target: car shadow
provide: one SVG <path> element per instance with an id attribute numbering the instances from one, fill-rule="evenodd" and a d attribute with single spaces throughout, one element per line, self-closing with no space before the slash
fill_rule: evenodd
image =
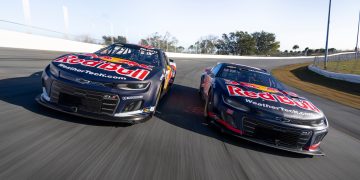
<path id="1" fill-rule="evenodd" d="M 206 123 L 203 117 L 203 103 L 199 97 L 197 89 L 177 84 L 174 84 L 169 91 L 159 103 L 155 116 L 159 119 L 165 122 L 190 131 L 210 137 L 231 145 L 256 151 L 282 156 L 294 158 L 304 158 L 312 156 L 303 155 L 289 152 L 268 147 L 254 143 L 235 137 L 221 133 L 216 129 Z M 100 121 L 75 116 L 60 112 L 41 106 L 35 101 L 35 97 L 41 93 L 41 70 L 26 77 L 20 77 L 4 79 L 0 79 L 0 100 L 13 105 L 22 107 L 34 113 L 48 117 L 52 120 L 59 120 L 74 123 L 95 126 L 104 126 L 123 127 L 130 126 L 130 124 L 124 123 L 119 123 Z"/>
<path id="2" fill-rule="evenodd" d="M 41 92 L 41 76 L 42 72 L 40 71 L 35 73 L 34 73 L 27 77 L 20 77 L 4 79 L 0 79 L 0 100 L 17 106 L 20 106 L 32 112 L 48 117 L 52 119 L 60 120 L 69 122 L 95 126 L 104 126 L 125 127 L 130 125 L 126 123 L 118 123 L 94 120 L 76 116 L 56 111 L 42 106 L 37 103 L 35 99 Z"/>
<path id="3" fill-rule="evenodd" d="M 269 147 L 251 142 L 237 137 L 221 133 L 218 129 L 206 123 L 206 122 L 203 116 L 203 107 L 204 105 L 198 93 L 197 89 L 185 86 L 174 84 L 171 88 L 170 92 L 165 96 L 159 104 L 155 116 L 161 120 L 181 128 L 195 132 L 209 137 L 214 138 L 227 144 L 230 144 L 239 147 L 261 152 L 282 156 L 294 158 L 307 158 L 312 156 L 290 152 Z"/>

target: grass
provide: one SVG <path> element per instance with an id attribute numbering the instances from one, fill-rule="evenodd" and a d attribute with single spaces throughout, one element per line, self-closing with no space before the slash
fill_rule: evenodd
<path id="1" fill-rule="evenodd" d="M 290 86 L 306 91 L 324 98 L 329 99 L 348 106 L 358 109 L 360 109 L 360 84 L 352 83 L 344 81 L 329 78 L 320 75 L 308 70 L 307 66 L 310 65 L 307 63 L 305 64 L 299 64 L 284 66 L 273 70 L 272 73 L 277 79 Z"/>
<path id="2" fill-rule="evenodd" d="M 339 61 L 329 61 L 327 64 L 327 70 L 330 71 L 340 73 L 352 74 L 356 74 L 360 75 L 360 60 L 359 58 L 356 62 L 354 58 L 353 60 Z M 325 64 L 321 63 L 317 65 L 320 68 L 324 69 L 324 65 Z"/>

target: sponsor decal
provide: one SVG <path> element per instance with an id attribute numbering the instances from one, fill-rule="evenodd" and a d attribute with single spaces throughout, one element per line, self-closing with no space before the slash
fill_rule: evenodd
<path id="1" fill-rule="evenodd" d="M 66 66 L 65 64 L 59 64 L 58 66 L 62 68 L 77 72 L 84 73 L 89 75 L 101 77 L 114 79 L 121 80 L 126 80 L 126 78 L 121 76 L 114 76 L 102 73 L 96 73 L 89 70 L 84 70 L 73 67 Z"/>
<path id="2" fill-rule="evenodd" d="M 280 91 L 275 88 L 268 87 L 260 85 L 250 83 L 242 82 L 238 82 L 227 80 L 225 80 L 225 83 L 231 85 L 238 85 L 250 88 L 256 89 L 267 92 L 276 93 L 280 93 L 278 92 Z"/>
<path id="3" fill-rule="evenodd" d="M 103 99 L 110 100 L 117 100 L 118 98 L 118 96 L 116 95 L 105 95 L 104 94 Z"/>
<path id="4" fill-rule="evenodd" d="M 83 84 L 90 84 L 91 81 L 81 78 L 76 78 L 75 80 L 80 83 Z"/>
<path id="5" fill-rule="evenodd" d="M 126 96 L 121 98 L 123 99 L 121 100 L 130 100 L 137 99 L 141 99 L 144 97 L 142 96 Z"/>
<path id="6" fill-rule="evenodd" d="M 148 70 L 152 70 L 153 66 L 146 65 L 144 64 L 140 64 L 136 62 L 124 59 L 112 57 L 106 56 L 100 56 L 102 57 L 98 57 L 102 60 L 115 63 L 125 64 L 132 67 L 134 66 L 143 68 Z"/>
<path id="7" fill-rule="evenodd" d="M 89 67 L 97 68 L 105 71 L 114 72 L 120 75 L 129 77 L 140 80 L 144 80 L 150 73 L 150 71 L 145 69 L 140 69 L 132 70 L 124 68 L 121 65 L 108 62 L 99 61 L 95 60 L 91 60 L 79 59 L 77 56 L 73 55 L 68 55 L 70 56 L 65 56 L 57 59 L 52 62 L 54 62 L 70 64 L 76 64 Z M 79 72 L 83 71 L 85 70 L 79 70 L 81 71 Z"/>
<path id="8" fill-rule="evenodd" d="M 279 111 L 281 111 L 294 114 L 305 116 L 312 116 L 315 114 L 311 113 L 303 112 L 291 109 L 288 109 L 283 107 L 279 107 L 271 105 L 264 103 L 254 101 L 250 99 L 245 99 L 245 102 L 261 107 L 267 108 Z M 286 122 L 291 121 L 286 119 L 277 117 L 276 119 L 279 120 L 283 121 L 281 122 Z"/>
<path id="9" fill-rule="evenodd" d="M 321 111 L 314 105 L 310 102 L 306 100 L 295 99 L 289 98 L 286 96 L 284 96 L 267 92 L 262 92 L 258 93 L 251 91 L 245 91 L 239 87 L 234 86 L 230 85 L 226 85 L 227 89 L 230 96 L 239 96 L 254 99 L 261 99 L 267 101 L 279 102 L 279 103 L 288 105 L 289 106 L 295 106 L 305 110 L 307 110 L 320 113 Z"/>

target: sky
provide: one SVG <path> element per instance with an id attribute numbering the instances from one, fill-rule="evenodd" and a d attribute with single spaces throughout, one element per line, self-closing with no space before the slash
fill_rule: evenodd
<path id="1" fill-rule="evenodd" d="M 239 31 L 246 31 L 250 33 L 257 31 L 273 32 L 280 43 L 280 50 L 290 50 L 295 44 L 299 45 L 301 51 L 307 47 L 314 49 L 325 47 L 326 30 L 329 0 L 150 0 L 29 0 L 1 0 L 0 19 L 25 24 L 30 22 L 25 19 L 23 8 L 23 1 L 29 1 L 31 25 L 44 28 L 76 35 L 88 35 L 99 40 L 104 35 L 111 35 L 111 23 L 113 27 L 113 34 L 126 36 L 130 43 L 138 43 L 141 38 L 145 38 L 155 32 L 163 34 L 168 32 L 179 40 L 179 45 L 186 47 L 194 43 L 202 37 L 210 35 L 220 36 L 224 33 Z M 360 0 L 332 0 L 331 19 L 329 39 L 329 46 L 338 49 L 354 49 L 356 43 L 357 25 L 360 7 Z M 64 21 L 63 6 L 68 8 L 68 31 Z M 14 26 L 0 21 L 0 28 L 5 29 Z"/>

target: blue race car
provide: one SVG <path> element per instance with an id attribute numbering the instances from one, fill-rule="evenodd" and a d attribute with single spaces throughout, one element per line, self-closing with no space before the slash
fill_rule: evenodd
<path id="1" fill-rule="evenodd" d="M 205 69 L 205 72 L 202 74 L 199 91 L 201 96 L 205 101 L 204 115 L 210 123 L 219 127 L 222 131 L 257 143 L 289 151 L 312 155 L 323 155 L 319 147 L 320 143 L 328 131 L 328 122 L 321 110 L 320 110 L 307 99 L 285 89 L 282 84 L 275 79 L 265 70 L 260 69 L 243 65 L 226 63 L 220 63 L 213 67 Z"/>
<path id="2" fill-rule="evenodd" d="M 48 65 L 43 72 L 42 77 L 42 86 L 43 92 L 36 99 L 40 104 L 53 109 L 72 114 L 94 119 L 101 120 L 119 122 L 137 123 L 151 118 L 155 112 L 158 103 L 160 99 L 169 89 L 175 78 L 176 65 L 174 61 L 169 59 L 162 50 L 153 48 L 130 44 L 120 44 L 116 43 L 102 49 L 94 53 L 82 54 L 68 54 L 57 58 Z"/>

